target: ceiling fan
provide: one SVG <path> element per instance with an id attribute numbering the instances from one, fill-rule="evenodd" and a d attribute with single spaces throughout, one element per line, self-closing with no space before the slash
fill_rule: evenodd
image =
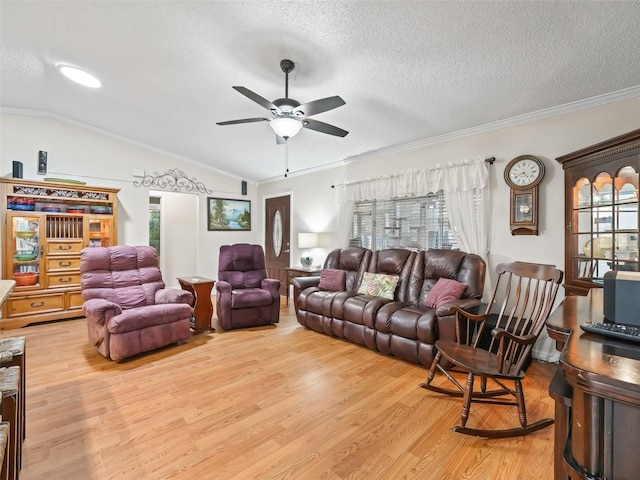
<path id="1" fill-rule="evenodd" d="M 293 61 L 284 58 L 280 63 L 280 67 L 285 74 L 285 97 L 277 99 L 271 102 L 243 86 L 233 86 L 234 89 L 270 111 L 273 116 L 272 118 L 260 117 L 218 122 L 217 125 L 227 125 L 268 121 L 276 134 L 276 140 L 278 144 L 284 144 L 290 138 L 296 135 L 303 127 L 323 133 L 341 137 L 345 137 L 348 133 L 347 131 L 332 125 L 309 118 L 310 116 L 334 109 L 345 104 L 344 100 L 338 96 L 329 97 L 302 104 L 295 100 L 288 97 L 288 82 L 289 73 L 294 70 L 295 65 Z"/>

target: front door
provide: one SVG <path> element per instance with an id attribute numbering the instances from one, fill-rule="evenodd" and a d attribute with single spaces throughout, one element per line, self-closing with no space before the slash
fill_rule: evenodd
<path id="1" fill-rule="evenodd" d="M 265 258 L 268 277 L 280 280 L 281 284 L 280 291 L 281 295 L 288 295 L 286 288 L 286 270 L 290 265 L 290 196 L 286 196 L 271 198 L 266 200 L 265 230 Z"/>

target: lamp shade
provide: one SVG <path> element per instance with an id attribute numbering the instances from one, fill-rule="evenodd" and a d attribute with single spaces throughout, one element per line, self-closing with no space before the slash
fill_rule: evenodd
<path id="1" fill-rule="evenodd" d="M 286 139 L 290 138 L 294 136 L 299 132 L 303 125 L 300 121 L 294 118 L 285 116 L 276 118 L 270 121 L 270 125 L 277 135 L 281 137 Z"/>
<path id="2" fill-rule="evenodd" d="M 318 233 L 298 233 L 298 248 L 316 248 L 318 245 Z"/>

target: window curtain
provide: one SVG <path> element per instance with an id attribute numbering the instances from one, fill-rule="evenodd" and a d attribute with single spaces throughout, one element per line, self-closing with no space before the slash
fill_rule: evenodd
<path id="1" fill-rule="evenodd" d="M 386 200 L 405 197 L 418 197 L 443 190 L 445 197 L 449 221 L 457 237 L 458 244 L 462 250 L 480 255 L 487 262 L 490 229 L 489 224 L 489 173 L 483 157 L 418 169 L 407 170 L 392 175 L 350 182 L 346 182 L 336 185 L 336 201 L 341 206 L 340 229 L 340 245 L 348 245 L 354 203 L 367 200 Z"/>
<path id="2" fill-rule="evenodd" d="M 424 196 L 430 193 L 435 193 L 441 190 L 448 191 L 479 189 L 487 189 L 489 182 L 489 174 L 483 158 L 472 160 L 464 160 L 459 162 L 403 171 L 392 175 L 343 183 L 336 185 L 336 202 L 342 204 L 347 201 L 382 200 L 387 200 L 395 198 Z"/>

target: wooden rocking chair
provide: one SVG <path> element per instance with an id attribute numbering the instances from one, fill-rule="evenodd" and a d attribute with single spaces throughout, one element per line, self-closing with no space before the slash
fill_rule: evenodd
<path id="1" fill-rule="evenodd" d="M 454 431 L 469 435 L 490 438 L 514 437 L 529 434 L 553 424 L 554 420 L 550 418 L 527 424 L 525 401 L 521 381 L 525 375 L 525 366 L 530 358 L 531 350 L 551 311 L 558 289 L 563 277 L 563 272 L 554 266 L 519 262 L 499 264 L 496 268 L 498 280 L 485 314 L 471 314 L 457 307 L 452 307 L 451 312 L 455 313 L 457 342 L 436 340 L 437 352 L 425 383 L 419 386 L 432 391 L 463 398 L 461 425 L 453 427 Z M 520 427 L 499 430 L 493 429 L 475 429 L 466 427 L 472 402 L 477 402 L 517 406 Z M 501 304 L 495 326 L 491 331 L 487 349 L 480 348 L 478 344 L 488 336 L 484 328 L 491 328 L 487 320 L 497 317 L 489 313 L 497 300 Z M 438 369 L 458 388 L 454 389 L 443 388 L 431 384 Z M 462 386 L 447 369 L 453 363 L 452 371 L 461 371 L 467 374 L 466 384 Z M 501 388 L 487 391 L 487 378 L 496 383 Z M 480 391 L 474 391 L 474 377 L 481 377 Z M 493 399 L 508 394 L 515 396 L 515 401 L 507 399 Z M 508 388 L 506 381 L 514 381 L 514 389 Z"/>

